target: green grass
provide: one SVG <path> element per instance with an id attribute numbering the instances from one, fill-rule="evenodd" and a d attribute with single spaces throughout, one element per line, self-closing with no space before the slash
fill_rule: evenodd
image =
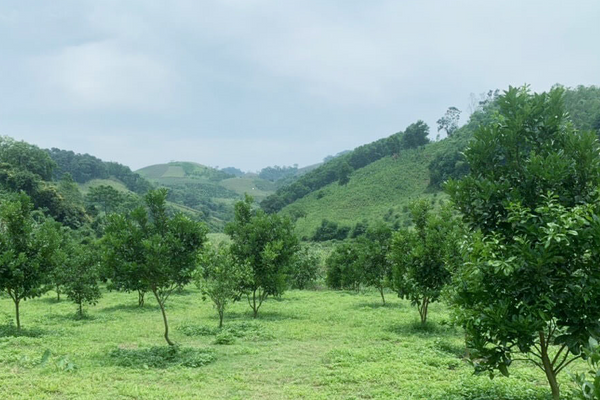
<path id="1" fill-rule="evenodd" d="M 463 360 L 462 332 L 443 323 L 450 318 L 444 305 L 434 304 L 431 308 L 431 323 L 425 330 L 418 327 L 416 310 L 406 302 L 388 294 L 389 306 L 381 307 L 378 294 L 324 291 L 289 291 L 280 300 L 270 299 L 261 307 L 259 320 L 252 320 L 249 306 L 244 302 L 236 303 L 225 315 L 225 331 L 217 331 L 217 316 L 209 302 L 203 302 L 198 291 L 191 287 L 169 299 L 167 309 L 172 330 L 171 337 L 181 347 L 178 353 L 163 351 L 162 322 L 159 309 L 149 295 L 144 309 L 137 308 L 137 294 L 106 293 L 97 306 L 88 308 L 87 319 L 75 319 L 76 306 L 68 301 L 55 302 L 53 293 L 22 303 L 22 319 L 27 335 L 14 337 L 14 330 L 0 330 L 0 399 L 364 399 L 445 399 L 514 400 L 547 399 L 549 394 L 542 372 L 522 363 L 513 364 L 510 378 L 501 377 L 491 380 L 485 376 L 474 376 L 472 367 Z M 0 297 L 0 312 L 12 317 L 12 301 Z M 572 386 L 565 372 L 560 378 L 564 391 Z"/>
<path id="2" fill-rule="evenodd" d="M 442 192 L 428 190 L 429 180 L 428 164 L 441 144 L 435 143 L 416 150 L 403 151 L 397 158 L 386 157 L 354 172 L 348 184 L 343 186 L 333 183 L 296 201 L 283 209 L 282 213 L 293 214 L 301 211 L 307 215 L 298 219 L 296 223 L 298 235 L 310 238 L 323 219 L 328 219 L 343 225 L 351 226 L 364 219 L 371 222 L 381 220 L 390 212 L 390 221 L 398 220 L 402 224 L 410 218 L 406 207 L 411 201 L 419 197 L 427 197 L 437 201 L 445 196 Z"/>

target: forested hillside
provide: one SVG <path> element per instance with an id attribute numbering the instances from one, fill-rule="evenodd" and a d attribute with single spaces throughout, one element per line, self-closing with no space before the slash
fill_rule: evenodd
<path id="1" fill-rule="evenodd" d="M 451 178 L 458 178 L 468 173 L 469 169 L 463 158 L 462 153 L 478 127 L 491 121 L 498 108 L 498 91 L 490 91 L 482 96 L 466 124 L 453 131 L 451 135 L 437 142 L 421 139 L 414 141 L 409 137 L 421 138 L 425 128 L 416 124 L 409 126 L 405 131 L 363 146 L 328 162 L 301 177 L 291 184 L 280 189 L 260 204 L 268 212 L 282 212 L 297 220 L 297 232 L 305 239 L 323 240 L 353 236 L 354 229 L 362 230 L 364 226 L 382 220 L 393 226 L 400 226 L 409 222 L 407 205 L 411 200 L 421 196 L 430 197 L 433 202 L 444 197 L 441 191 L 442 183 Z M 571 116 L 574 126 L 580 130 L 596 129 L 600 134 L 600 88 L 593 86 L 579 86 L 565 90 L 565 107 Z"/>

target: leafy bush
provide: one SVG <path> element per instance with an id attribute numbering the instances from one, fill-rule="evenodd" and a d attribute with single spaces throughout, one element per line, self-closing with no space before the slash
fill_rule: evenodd
<path id="1" fill-rule="evenodd" d="M 212 343 L 219 345 L 230 345 L 235 343 L 236 339 L 234 335 L 229 331 L 228 330 L 224 330 L 217 334 L 214 342 Z"/>
<path id="2" fill-rule="evenodd" d="M 146 349 L 126 349 L 118 348 L 111 351 L 109 355 L 116 365 L 123 367 L 134 368 L 165 368 L 173 366 L 180 366 L 192 368 L 198 368 L 213 362 L 216 358 L 212 350 L 206 349 L 181 348 L 176 346 L 156 346 Z"/>
<path id="3" fill-rule="evenodd" d="M 220 330 L 219 328 L 210 326 L 196 325 L 183 324 L 178 327 L 178 330 L 182 332 L 185 336 L 209 336 L 216 335 Z"/>
<path id="4" fill-rule="evenodd" d="M 589 349 L 584 349 L 583 351 L 588 361 L 590 369 L 587 376 L 584 374 L 577 374 L 573 377 L 581 391 L 577 394 L 579 399 L 586 400 L 600 400 L 600 348 L 595 340 L 591 338 L 590 343 L 591 345 Z"/>

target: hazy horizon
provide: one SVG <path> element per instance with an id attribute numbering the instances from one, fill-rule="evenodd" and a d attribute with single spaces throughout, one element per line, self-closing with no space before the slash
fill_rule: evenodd
<path id="1" fill-rule="evenodd" d="M 241 0 L 152 2 L 93 1 L 21 2 L 14 4 L 0 0 L 0 44 L 5 62 L 0 67 L 0 133 L 47 148 L 57 147 L 128 165 L 133 169 L 171 161 L 189 161 L 220 168 L 231 166 L 253 172 L 270 165 L 311 165 L 330 155 L 394 134 L 420 118 L 429 124 L 432 138 L 437 134 L 436 120 L 452 105 L 469 115 L 470 95 L 527 83 L 536 91 L 548 90 L 556 82 L 566 86 L 599 85 L 600 53 L 598 49 L 600 2 L 594 1 L 421 1 L 345 2 Z"/>

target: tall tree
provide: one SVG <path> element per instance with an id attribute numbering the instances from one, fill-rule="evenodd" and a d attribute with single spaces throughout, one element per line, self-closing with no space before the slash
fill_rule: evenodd
<path id="1" fill-rule="evenodd" d="M 524 88 L 509 88 L 498 100 L 499 110 L 492 122 L 479 128 L 465 154 L 471 172 L 466 178 L 448 183 L 448 192 L 474 233 L 465 253 L 465 262 L 457 272 L 452 299 L 457 308 L 458 319 L 466 330 L 470 348 L 480 370 L 508 372 L 509 364 L 520 354 L 544 371 L 555 400 L 561 398 L 557 376 L 569 363 L 578 358 L 589 339 L 600 335 L 600 216 L 598 189 L 600 183 L 600 149 L 594 132 L 580 132 L 574 129 L 564 109 L 562 88 L 553 88 L 549 93 L 533 94 Z"/>
<path id="2" fill-rule="evenodd" d="M 0 210 L 0 290 L 5 290 L 13 301 L 15 306 L 16 325 L 19 330 L 21 326 L 20 315 L 20 305 L 21 301 L 41 295 L 44 291 L 44 286 L 49 283 L 49 274 L 56 264 L 59 245 L 61 241 L 58 224 L 51 220 L 47 220 L 41 223 L 35 221 L 31 213 L 33 206 L 28 196 L 22 193 L 14 196 L 12 200 L 4 201 Z"/>
<path id="3" fill-rule="evenodd" d="M 448 108 L 445 114 L 441 118 L 437 120 L 438 128 L 438 132 L 442 130 L 446 131 L 447 136 L 452 136 L 453 133 L 458 129 L 458 125 L 460 118 L 461 111 L 454 106 Z"/>
<path id="4" fill-rule="evenodd" d="M 282 295 L 286 287 L 286 269 L 291 262 L 298 249 L 298 240 L 294 232 L 294 226 L 290 219 L 276 214 L 266 214 L 263 210 L 252 210 L 253 199 L 247 194 L 245 200 L 238 202 L 235 206 L 235 212 L 234 221 L 226 226 L 225 232 L 231 236 L 233 242 L 231 249 L 234 256 L 239 263 L 249 265 L 252 271 L 251 276 L 243 288 L 247 295 L 248 302 L 253 311 L 254 319 L 258 316 L 259 309 L 268 296 L 277 296 Z"/>
<path id="5" fill-rule="evenodd" d="M 190 282 L 197 264 L 197 256 L 206 240 L 207 228 L 201 223 L 193 221 L 182 214 L 171 216 L 167 215 L 166 198 L 168 193 L 166 189 L 157 189 L 147 193 L 145 197 L 146 207 L 140 207 L 128 214 L 112 214 L 109 218 L 104 239 L 106 264 L 116 270 L 115 276 L 125 276 L 129 279 L 134 278 L 139 284 L 138 288 L 153 293 L 161 310 L 165 329 L 164 337 L 169 345 L 174 345 L 169 336 L 169 327 L 165 307 L 166 302 L 174 290 Z"/>
<path id="6" fill-rule="evenodd" d="M 424 145 L 429 143 L 428 134 L 429 136 L 429 127 L 426 123 L 421 120 L 416 121 L 418 122 L 412 124 L 407 127 L 404 133 L 401 138 L 401 147 L 404 149 L 416 148 Z"/>

